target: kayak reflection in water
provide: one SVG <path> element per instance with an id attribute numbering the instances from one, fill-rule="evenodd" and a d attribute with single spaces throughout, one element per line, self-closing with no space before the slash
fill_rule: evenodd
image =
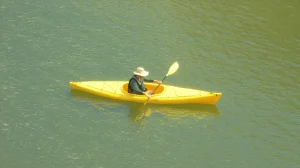
<path id="1" fill-rule="evenodd" d="M 144 70 L 144 68 L 142 67 L 138 67 L 136 71 L 135 71 L 133 76 L 130 78 L 128 86 L 128 92 L 131 93 L 136 94 L 145 95 L 150 98 L 152 94 L 152 91 L 149 90 L 148 91 L 146 87 L 145 89 L 144 82 L 148 82 L 160 84 L 163 82 L 159 80 L 154 80 L 143 78 L 147 76 L 148 76 L 149 72 Z"/>
<path id="2" fill-rule="evenodd" d="M 129 115 L 130 119 L 135 122 L 143 122 L 143 121 L 145 118 L 150 116 L 151 114 L 152 113 L 150 108 L 146 106 L 139 104 L 130 104 L 129 107 L 129 113 L 130 111 Z"/>

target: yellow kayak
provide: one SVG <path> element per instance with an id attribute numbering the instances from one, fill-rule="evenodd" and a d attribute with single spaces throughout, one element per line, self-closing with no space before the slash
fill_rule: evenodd
<path id="1" fill-rule="evenodd" d="M 153 96 L 149 99 L 147 103 L 154 104 L 216 104 L 221 97 L 222 93 L 204 91 L 200 90 L 184 88 L 174 86 L 166 85 L 160 85 Z M 82 82 L 70 82 L 70 88 L 94 94 L 100 96 L 118 100 L 129 101 L 134 102 L 145 103 L 148 98 L 144 95 L 129 94 L 127 90 L 128 88 L 128 81 L 84 81 Z M 149 90 L 154 90 L 157 84 L 145 83 L 145 87 Z"/>

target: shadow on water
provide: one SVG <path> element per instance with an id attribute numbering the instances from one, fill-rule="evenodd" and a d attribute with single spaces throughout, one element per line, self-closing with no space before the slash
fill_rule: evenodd
<path id="1" fill-rule="evenodd" d="M 124 108 L 124 107 L 129 109 L 129 119 L 135 122 L 140 122 L 147 117 L 149 117 L 153 114 L 158 113 L 163 115 L 169 119 L 177 120 L 188 117 L 196 119 L 201 119 L 206 118 L 206 119 L 219 117 L 220 113 L 216 105 L 206 105 L 194 104 L 172 105 L 164 105 L 148 104 L 129 102 L 117 100 L 114 100 L 98 96 L 84 92 L 75 90 L 71 90 L 70 92 L 73 97 L 78 100 L 85 102 L 87 102 L 92 105 L 96 108 L 103 110 L 107 108 Z"/>

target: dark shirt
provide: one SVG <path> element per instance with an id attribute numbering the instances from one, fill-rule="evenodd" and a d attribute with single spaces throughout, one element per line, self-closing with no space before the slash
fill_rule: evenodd
<path id="1" fill-rule="evenodd" d="M 138 94 L 144 94 L 142 93 L 148 90 L 144 87 L 144 82 L 154 82 L 154 80 L 143 78 L 139 80 L 134 74 L 133 77 L 129 80 L 128 91 L 129 93 Z"/>

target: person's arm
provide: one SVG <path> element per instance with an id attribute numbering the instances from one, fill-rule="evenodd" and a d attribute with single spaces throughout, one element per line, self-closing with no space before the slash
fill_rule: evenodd
<path id="1" fill-rule="evenodd" d="M 149 79 L 144 78 L 144 81 L 147 82 L 161 84 L 162 82 L 163 81 Z"/>
<path id="2" fill-rule="evenodd" d="M 155 80 L 152 82 L 159 84 L 161 84 L 163 82 L 159 80 Z"/>
<path id="3" fill-rule="evenodd" d="M 143 79 L 145 83 L 146 82 L 153 83 L 155 81 L 151 79 L 147 79 L 145 78 Z"/>

